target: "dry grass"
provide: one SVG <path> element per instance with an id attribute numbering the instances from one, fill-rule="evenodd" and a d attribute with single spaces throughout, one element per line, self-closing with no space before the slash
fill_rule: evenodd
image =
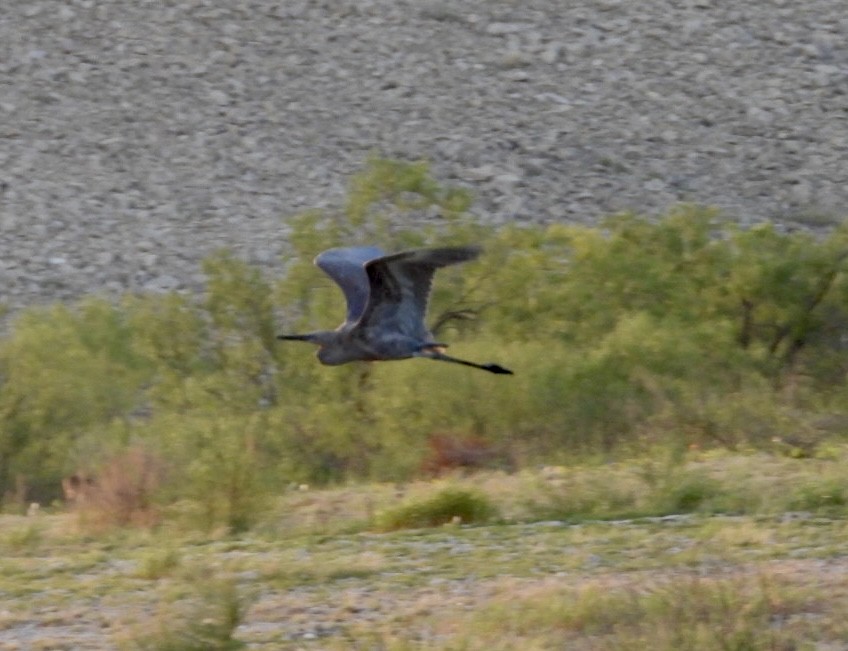
<path id="1" fill-rule="evenodd" d="M 428 644 L 409 643 L 394 635 L 384 638 L 386 648 L 468 649 L 572 649 L 576 651 L 604 649 L 677 651 L 681 649 L 696 649 L 700 651 L 797 649 L 807 642 L 845 639 L 848 629 L 840 615 L 848 605 L 848 590 L 843 563 L 835 574 L 822 578 L 822 565 L 810 561 L 729 568 L 706 577 L 700 572 L 658 572 L 528 580 L 506 580 L 493 585 L 490 594 L 470 612 L 441 613 L 428 619 L 427 628 L 419 636 L 442 641 Z"/>
<path id="2" fill-rule="evenodd" d="M 70 526 L 69 515 L 2 516 L 0 533 L 0 650 L 18 649 L 25 633 L 34 648 L 118 648 L 159 650 L 187 647 L 188 642 L 271 651 L 302 649 L 468 650 L 481 649 L 692 649 L 774 650 L 835 648 L 848 637 L 848 563 L 845 556 L 848 520 L 830 495 L 844 468 L 843 457 L 798 460 L 756 455 L 697 455 L 674 465 L 643 460 L 630 463 L 454 477 L 405 485 L 350 486 L 323 490 L 292 490 L 253 532 L 236 536 L 202 534 L 177 527 L 168 518 L 153 529 L 84 530 Z M 447 489 L 460 489 L 498 506 L 503 519 L 494 524 L 373 532 L 376 513 L 402 505 L 428 503 Z M 683 516 L 614 519 L 635 504 L 644 511 L 669 509 L 669 495 L 692 508 Z M 587 506 L 571 510 L 568 519 L 537 520 L 539 513 L 553 514 L 566 501 Z M 713 515 L 717 504 L 737 504 L 736 514 Z M 796 512 L 799 495 L 812 509 Z"/>
<path id="3" fill-rule="evenodd" d="M 796 512 L 838 516 L 848 511 L 848 449 L 831 449 L 825 458 L 798 459 L 764 453 L 690 452 L 684 459 L 648 457 L 628 461 L 574 466 L 551 466 L 512 473 L 491 471 L 469 474 L 460 470 L 434 480 L 392 484 L 355 485 L 342 488 L 293 490 L 282 498 L 276 523 L 291 534 L 317 532 L 328 534 L 369 529 L 377 514 L 404 504 L 426 502 L 445 489 L 470 491 L 487 497 L 506 522 L 561 520 L 572 522 L 662 516 L 671 514 L 708 513 L 767 515 Z"/>
<path id="4" fill-rule="evenodd" d="M 66 497 L 79 517 L 79 524 L 82 529 L 96 531 L 112 527 L 135 526 L 148 528 L 158 524 L 160 516 L 154 497 L 164 478 L 165 466 L 161 459 L 141 447 L 132 447 L 108 460 L 90 473 L 84 473 L 73 477 L 76 481 L 63 482 Z"/>

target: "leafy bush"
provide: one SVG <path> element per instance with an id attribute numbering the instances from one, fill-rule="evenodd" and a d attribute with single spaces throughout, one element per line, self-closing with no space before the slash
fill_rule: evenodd
<path id="1" fill-rule="evenodd" d="M 389 531 L 399 529 L 433 527 L 451 523 L 472 524 L 485 523 L 497 517 L 497 508 L 484 496 L 468 490 L 448 488 L 428 498 L 415 500 L 378 514 L 376 521 L 376 528 L 381 531 Z"/>
<path id="2" fill-rule="evenodd" d="M 660 499 L 665 502 L 663 510 L 670 513 L 682 513 L 695 511 L 722 494 L 722 489 L 717 481 L 703 474 L 697 473 L 687 473 L 680 476 L 672 476 L 672 481 L 664 489 Z"/>
<path id="3" fill-rule="evenodd" d="M 174 470 L 161 490 L 165 500 L 190 502 L 203 527 L 249 528 L 263 511 L 263 498 L 294 482 L 323 483 L 358 478 L 401 481 L 419 472 L 428 454 L 427 438 L 445 430 L 485 444 L 517 462 L 556 463 L 578 455 L 613 457 L 656 447 L 757 447 L 774 451 L 776 439 L 813 456 L 818 445 L 848 432 L 848 349 L 843 334 L 848 324 L 848 227 L 842 225 L 819 237 L 763 225 L 745 229 L 724 222 L 711 210 L 683 206 L 656 220 L 621 214 L 596 227 L 555 225 L 493 228 L 482 227 L 468 212 L 469 194 L 434 182 L 425 165 L 375 159 L 352 181 L 347 205 L 341 213 L 308 212 L 290 219 L 289 251 L 276 281 L 224 251 L 203 263 L 208 282 L 202 298 L 173 294 L 128 297 L 116 304 L 94 299 L 22 312 L 0 344 L 0 493 L 9 499 L 49 501 L 58 496 L 60 480 L 86 463 L 97 464 L 138 442 L 162 456 Z M 425 361 L 325 368 L 315 362 L 313 348 L 276 342 L 275 333 L 330 326 L 342 320 L 344 302 L 337 288 L 310 264 L 315 254 L 328 246 L 372 243 L 387 249 L 478 241 L 487 251 L 480 261 L 440 271 L 431 301 L 431 321 L 461 355 L 503 363 L 518 372 L 507 379 Z"/>
<path id="4" fill-rule="evenodd" d="M 848 503 L 848 480 L 842 477 L 813 481 L 809 481 L 797 487 L 790 506 L 796 510 L 825 511 L 835 511 L 842 512 Z"/>
<path id="5" fill-rule="evenodd" d="M 132 412 L 136 406 L 143 387 L 150 379 L 152 370 L 133 350 L 133 333 L 121 308 L 99 300 L 84 300 L 74 310 L 59 305 L 48 308 L 38 308 L 22 313 L 14 325 L 12 334 L 0 342 L 0 495 L 12 489 L 19 477 L 23 477 L 29 489 L 28 499 L 47 501 L 58 494 L 58 478 L 76 469 L 70 466 L 77 442 L 90 430 L 99 430 L 112 421 Z"/>

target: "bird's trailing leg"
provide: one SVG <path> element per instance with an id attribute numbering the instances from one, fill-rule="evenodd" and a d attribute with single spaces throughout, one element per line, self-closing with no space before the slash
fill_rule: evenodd
<path id="1" fill-rule="evenodd" d="M 449 362 L 459 364 L 476 368 L 497 374 L 506 374 L 513 375 L 512 371 L 499 365 L 492 363 L 484 364 L 480 364 L 473 362 L 446 355 L 439 350 L 429 346 L 427 349 L 423 349 L 419 356 L 435 360 Z"/>

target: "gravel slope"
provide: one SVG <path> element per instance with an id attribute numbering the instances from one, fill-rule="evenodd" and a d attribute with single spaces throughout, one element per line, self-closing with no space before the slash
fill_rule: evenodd
<path id="1" fill-rule="evenodd" d="M 844 213 L 848 191 L 848 13 L 843 0 L 767 0 L 744 4 L 701 0 L 532 0 L 520 3 L 503 0 L 33 0 L 8 3 L 0 18 L 0 301 L 14 308 L 42 301 L 73 298 L 87 291 L 160 290 L 199 286 L 199 259 L 222 244 L 272 270 L 285 244 L 285 217 L 304 208 L 339 205 L 348 176 L 359 169 L 369 153 L 430 160 L 439 180 L 467 185 L 478 196 L 474 211 L 490 222 L 567 220 L 588 222 L 617 209 L 657 212 L 680 200 L 714 204 L 742 221 Z"/>

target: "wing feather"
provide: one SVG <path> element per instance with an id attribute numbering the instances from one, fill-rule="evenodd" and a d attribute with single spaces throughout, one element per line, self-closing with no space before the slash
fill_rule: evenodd
<path id="1" fill-rule="evenodd" d="M 357 247 L 334 248 L 324 251 L 315 258 L 314 263 L 332 279 L 340 287 L 344 294 L 347 302 L 346 324 L 358 321 L 362 315 L 367 305 L 370 291 L 369 279 L 364 266 L 370 261 L 385 255 L 382 249 L 372 246 Z"/>
<path id="2" fill-rule="evenodd" d="M 439 268 L 471 260 L 480 254 L 479 247 L 467 246 L 463 247 L 448 247 L 410 250 L 370 260 L 364 267 L 369 283 L 369 299 L 357 325 L 361 327 L 369 327 L 381 324 L 407 335 L 422 339 L 426 337 L 428 332 L 424 322 L 434 273 Z"/>

